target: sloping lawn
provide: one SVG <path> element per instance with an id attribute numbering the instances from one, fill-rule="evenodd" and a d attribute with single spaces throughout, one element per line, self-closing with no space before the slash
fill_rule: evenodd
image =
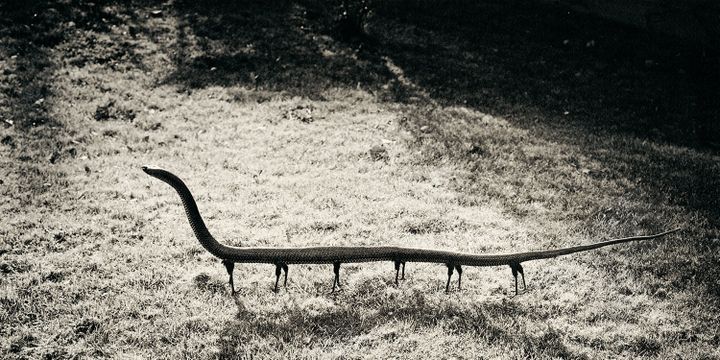
<path id="1" fill-rule="evenodd" d="M 5 358 L 542 358 L 719 358 L 720 341 L 720 162 L 708 93 L 716 90 L 713 73 L 692 67 L 714 61 L 696 57 L 695 49 L 556 8 L 495 2 L 437 5 L 399 1 L 373 9 L 359 38 L 332 29 L 332 15 L 313 1 L 279 3 L 121 2 L 41 1 L 23 5 L 12 2 L 0 7 L 0 274 L 0 357 Z M 468 268 L 463 274 L 463 289 L 444 294 L 446 270 L 442 265 L 407 263 L 406 280 L 395 286 L 393 263 L 343 265 L 343 290 L 331 295 L 332 267 L 325 265 L 290 266 L 288 286 L 273 294 L 274 266 L 247 264 L 235 266 L 237 296 L 230 296 L 224 267 L 194 239 L 177 195 L 167 185 L 144 174 L 139 167 L 149 163 L 169 169 L 186 180 L 214 237 L 234 246 L 389 245 L 446 249 L 477 253 L 503 253 L 556 248 L 683 227 L 677 235 L 524 264 L 529 290 L 515 297 L 510 268 Z"/>

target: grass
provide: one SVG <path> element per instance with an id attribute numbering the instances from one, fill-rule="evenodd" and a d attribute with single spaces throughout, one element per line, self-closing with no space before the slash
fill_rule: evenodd
<path id="1" fill-rule="evenodd" d="M 487 2 L 448 8 L 421 1 L 374 8 L 361 39 L 335 37 L 326 10 L 313 2 L 223 5 L 186 2 L 93 3 L 44 1 L 2 6 L 0 41 L 0 188 L 4 221 L 0 226 L 0 358 L 326 358 L 428 357 L 441 358 L 718 358 L 720 171 L 716 134 L 715 75 L 711 55 L 698 56 L 696 49 L 551 7 Z M 224 242 L 238 246 L 395 245 L 440 248 L 480 253 L 513 252 L 576 245 L 606 238 L 684 227 L 683 233 L 662 240 L 620 246 L 525 265 L 530 291 L 516 297 L 508 268 L 466 268 L 463 290 L 444 295 L 445 268 L 437 265 L 408 263 L 407 280 L 395 289 L 393 265 L 382 263 L 343 266 L 344 291 L 331 295 L 332 271 L 327 265 L 291 266 L 288 287 L 273 295 L 273 267 L 251 264 L 236 267 L 237 297 L 229 296 L 224 267 L 197 244 L 172 189 L 139 171 L 144 163 L 158 164 L 180 175 L 190 187 L 213 234 Z"/>

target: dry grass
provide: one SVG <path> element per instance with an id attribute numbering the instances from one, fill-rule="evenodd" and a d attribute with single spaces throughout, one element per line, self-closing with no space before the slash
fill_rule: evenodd
<path id="1" fill-rule="evenodd" d="M 718 358 L 720 158 L 713 144 L 697 133 L 712 125 L 684 121 L 710 112 L 700 92 L 713 87 L 676 71 L 682 62 L 654 48 L 640 49 L 640 55 L 625 55 L 624 48 L 647 43 L 639 34 L 616 44 L 612 41 L 632 33 L 601 22 L 587 28 L 578 24 L 592 19 L 564 19 L 554 8 L 520 8 L 490 3 L 471 6 L 460 14 L 419 7 L 416 13 L 378 9 L 368 22 L 368 38 L 343 42 L 333 37 L 317 4 L 196 6 L 192 3 L 94 4 L 37 2 L 2 12 L 0 94 L 0 206 L 4 219 L 0 227 L 0 358 L 327 358 L 427 357 L 432 358 Z M 166 167 L 186 179 L 214 235 L 226 243 L 245 246 L 370 245 L 389 244 L 494 253 L 569 246 L 610 237 L 654 232 L 679 226 L 687 230 L 664 240 L 616 247 L 525 265 L 530 291 L 515 297 L 509 268 L 470 268 L 464 273 L 464 290 L 443 294 L 445 269 L 439 265 L 407 264 L 408 279 L 395 289 L 392 263 L 343 266 L 344 291 L 331 295 L 332 272 L 328 266 L 291 266 L 288 288 L 272 294 L 273 267 L 243 264 L 236 269 L 237 298 L 228 294 L 224 268 L 197 244 L 172 189 L 139 171 L 146 162 Z M 662 67 L 648 66 L 649 55 Z M 585 46 L 593 38 L 600 49 Z"/>

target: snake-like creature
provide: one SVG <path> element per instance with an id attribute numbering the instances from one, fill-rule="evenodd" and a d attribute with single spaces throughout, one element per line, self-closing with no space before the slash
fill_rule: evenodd
<path id="1" fill-rule="evenodd" d="M 333 293 L 336 286 L 340 287 L 339 272 L 341 263 L 388 261 L 394 262 L 396 272 L 395 281 L 397 285 L 401 265 L 403 280 L 406 262 L 444 263 L 449 271 L 445 291 L 449 293 L 451 277 L 456 269 L 458 273 L 458 289 L 461 285 L 462 266 L 494 266 L 509 265 L 515 280 L 515 291 L 518 295 L 518 274 L 522 275 L 523 291 L 526 287 L 522 263 L 533 260 L 546 259 L 621 243 L 633 241 L 653 239 L 678 231 L 679 229 L 672 230 L 652 235 L 638 236 L 609 240 L 592 244 L 549 250 L 504 254 L 475 254 L 429 249 L 384 246 L 370 247 L 366 246 L 300 247 L 283 248 L 277 247 L 234 247 L 221 244 L 211 235 L 202 218 L 192 194 L 180 178 L 168 171 L 153 166 L 143 166 L 142 171 L 167 183 L 175 189 L 181 198 L 188 219 L 195 235 L 203 247 L 213 255 L 221 259 L 227 270 L 232 293 L 236 293 L 233 282 L 234 263 L 267 263 L 276 265 L 276 278 L 274 290 L 276 293 L 281 272 L 285 273 L 284 282 L 286 286 L 287 278 L 288 264 L 333 264 L 334 275 Z"/>

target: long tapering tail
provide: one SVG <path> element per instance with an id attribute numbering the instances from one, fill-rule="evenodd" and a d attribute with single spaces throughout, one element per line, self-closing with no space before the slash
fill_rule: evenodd
<path id="1" fill-rule="evenodd" d="M 617 244 L 634 241 L 648 240 L 653 239 L 679 231 L 681 228 L 676 228 L 664 232 L 651 235 L 629 237 L 609 240 L 591 244 L 558 249 L 521 253 L 517 254 L 518 262 L 551 258 L 559 256 L 566 255 L 578 252 L 586 251 Z"/>

